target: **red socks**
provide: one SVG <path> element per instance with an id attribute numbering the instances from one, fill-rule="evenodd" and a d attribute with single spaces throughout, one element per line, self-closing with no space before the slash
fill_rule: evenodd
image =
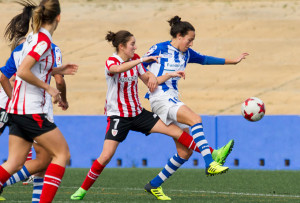
<path id="1" fill-rule="evenodd" d="M 0 189 L 6 181 L 11 177 L 11 173 L 10 175 L 1 165 L 0 168 Z"/>
<path id="2" fill-rule="evenodd" d="M 93 164 L 84 181 L 81 187 L 82 188 L 85 190 L 88 190 L 94 183 L 103 170 L 105 166 L 101 165 L 96 159 Z"/>
<path id="3" fill-rule="evenodd" d="M 56 164 L 51 163 L 48 167 L 44 178 L 44 183 L 41 196 L 40 199 L 40 203 L 48 203 L 52 202 L 60 184 L 65 171 L 65 168 Z"/>
<path id="4" fill-rule="evenodd" d="M 194 141 L 192 136 L 185 132 L 184 131 L 178 140 L 179 142 L 190 149 L 191 149 L 200 153 L 200 151 L 198 147 L 197 147 L 195 142 Z M 213 148 L 209 147 L 211 152 L 211 154 L 214 150 Z"/>

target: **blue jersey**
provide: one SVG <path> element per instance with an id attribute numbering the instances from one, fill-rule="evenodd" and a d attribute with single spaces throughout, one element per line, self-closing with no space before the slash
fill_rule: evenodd
<path id="1" fill-rule="evenodd" d="M 196 63 L 204 65 L 221 64 L 222 66 L 225 62 L 225 58 L 219 58 L 203 55 L 197 52 L 190 48 L 186 52 L 182 52 L 173 46 L 172 46 L 170 41 L 166 41 L 155 45 L 151 47 L 149 51 L 144 56 L 160 56 L 161 58 L 159 59 L 160 63 L 153 62 L 147 63 L 143 63 L 145 67 L 149 69 L 154 75 L 158 77 L 163 75 L 169 73 L 176 71 L 184 71 L 188 63 Z M 180 78 L 172 78 L 161 84 L 159 86 L 151 95 L 158 95 L 167 92 L 174 96 L 178 96 L 178 82 Z"/>

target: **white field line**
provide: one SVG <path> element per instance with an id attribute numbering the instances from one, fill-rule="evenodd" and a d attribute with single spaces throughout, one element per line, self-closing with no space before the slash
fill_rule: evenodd
<path id="1" fill-rule="evenodd" d="M 167 190 L 173 192 L 192 193 L 199 193 L 218 194 L 226 195 L 243 196 L 252 196 L 269 197 L 273 197 L 292 198 L 299 198 L 300 200 L 300 195 L 289 195 L 271 194 L 255 193 L 251 193 L 233 192 L 227 192 L 213 191 L 195 190 L 181 190 L 173 189 L 169 189 Z M 90 189 L 95 190 L 103 189 L 106 190 L 122 190 L 122 189 L 126 191 L 144 191 L 144 189 L 142 188 L 118 188 L 100 187 L 93 187 Z M 75 190 L 79 188 L 77 187 L 67 187 L 63 186 L 59 188 L 61 189 L 66 188 L 71 188 Z M 24 188 L 24 186 L 23 186 L 15 186 L 13 187 Z"/>

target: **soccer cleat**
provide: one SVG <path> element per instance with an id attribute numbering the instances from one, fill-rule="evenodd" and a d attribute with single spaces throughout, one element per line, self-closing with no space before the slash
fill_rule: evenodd
<path id="1" fill-rule="evenodd" d="M 159 200 L 171 200 L 171 198 L 165 195 L 163 191 L 161 186 L 159 187 L 155 187 L 151 186 L 151 184 L 149 183 L 147 184 L 146 184 L 144 188 L 146 192 L 147 192 L 153 195 Z"/>
<path id="2" fill-rule="evenodd" d="M 88 192 L 80 187 L 73 195 L 71 195 L 70 199 L 73 200 L 82 200 L 86 194 Z"/>
<path id="3" fill-rule="evenodd" d="M 33 184 L 34 178 L 33 174 L 32 176 L 31 176 L 27 179 L 23 181 L 23 185 Z"/>
<path id="4" fill-rule="evenodd" d="M 0 201 L 5 201 L 6 199 L 4 197 L 0 196 Z"/>
<path id="5" fill-rule="evenodd" d="M 225 173 L 230 169 L 227 167 L 222 166 L 217 162 L 213 161 L 209 166 L 209 167 L 206 168 L 206 175 L 208 176 L 212 176 L 224 173 Z"/>
<path id="6" fill-rule="evenodd" d="M 232 150 L 234 145 L 234 140 L 230 140 L 226 145 L 218 149 L 213 151 L 212 153 L 212 157 L 215 162 L 217 162 L 222 165 L 225 163 L 226 159 Z"/>

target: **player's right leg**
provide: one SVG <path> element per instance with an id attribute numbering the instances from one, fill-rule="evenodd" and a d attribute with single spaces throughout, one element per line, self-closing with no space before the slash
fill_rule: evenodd
<path id="1" fill-rule="evenodd" d="M 103 149 L 100 155 L 97 160 L 95 160 L 86 177 L 80 188 L 72 195 L 70 196 L 71 200 L 82 200 L 85 196 L 87 192 L 97 179 L 100 175 L 105 167 L 110 161 L 114 154 L 119 144 L 119 142 L 114 140 L 110 140 L 106 139 L 104 142 Z"/>

